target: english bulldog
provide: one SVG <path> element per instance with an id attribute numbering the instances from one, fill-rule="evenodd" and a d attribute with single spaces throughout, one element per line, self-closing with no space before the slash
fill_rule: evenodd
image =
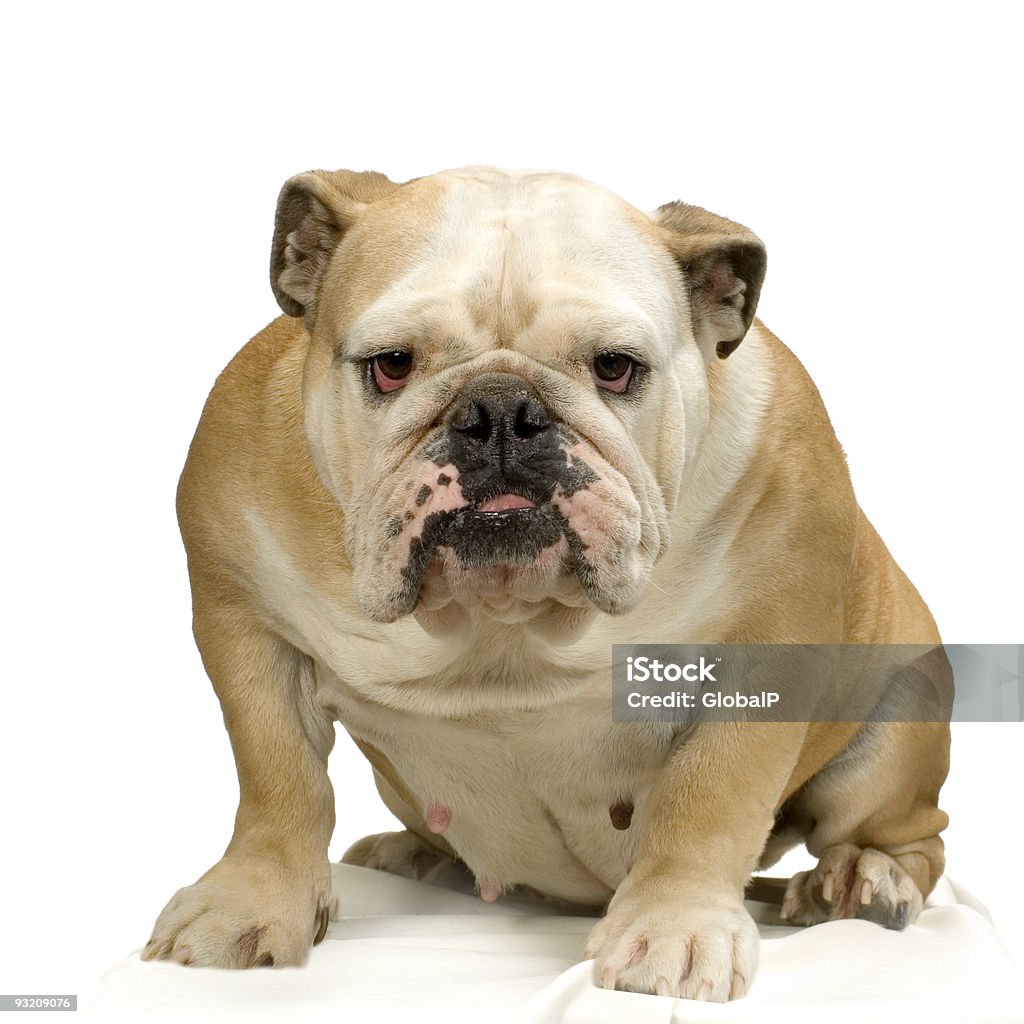
<path id="1" fill-rule="evenodd" d="M 195 641 L 222 705 L 241 791 L 233 837 L 221 860 L 161 912 L 143 958 L 228 968 L 299 965 L 324 934 L 333 903 L 328 852 L 336 810 L 327 764 L 339 720 L 371 763 L 380 796 L 406 829 L 358 841 L 345 860 L 417 877 L 455 866 L 471 875 L 484 901 L 526 886 L 552 901 L 604 910 L 585 947 L 601 987 L 722 1002 L 743 995 L 755 974 L 759 934 L 743 899 L 751 874 L 802 841 L 819 863 L 788 881 L 781 917 L 800 925 L 858 916 L 899 928 L 913 921 L 944 866 L 938 794 L 949 764 L 945 723 L 797 722 L 614 723 L 609 708 L 613 643 L 938 644 L 930 611 L 857 505 L 842 452 L 816 388 L 795 356 L 753 316 L 765 271 L 765 246 L 748 228 L 679 201 L 648 214 L 576 176 L 470 167 L 397 184 L 377 173 L 311 171 L 289 179 L 278 197 L 270 280 L 283 314 L 249 342 L 220 375 L 204 409 L 179 486 L 178 508 L 193 593 Z"/>

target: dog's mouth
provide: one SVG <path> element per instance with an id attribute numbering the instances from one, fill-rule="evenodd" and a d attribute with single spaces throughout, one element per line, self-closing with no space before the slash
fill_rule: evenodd
<path id="1" fill-rule="evenodd" d="M 566 436 L 558 459 L 503 463 L 499 459 L 462 467 L 439 445 L 391 486 L 386 505 L 392 510 L 377 531 L 370 565 L 377 571 L 360 574 L 359 604 L 376 620 L 390 622 L 408 614 L 435 611 L 453 603 L 466 609 L 477 606 L 508 617 L 540 613 L 536 609 L 554 604 L 575 610 L 591 606 L 611 614 L 626 609 L 637 599 L 645 567 L 640 558 L 641 510 L 627 480 L 580 439 Z"/>
<path id="2" fill-rule="evenodd" d="M 572 575 L 586 561 L 581 543 L 574 530 L 550 500 L 538 502 L 534 498 L 507 490 L 483 501 L 460 508 L 436 512 L 426 517 L 421 535 L 413 541 L 403 570 L 404 595 L 409 611 L 420 597 L 432 603 L 444 595 L 473 592 L 477 597 L 494 596 L 521 590 L 533 593 L 547 588 L 555 577 Z M 429 594 L 420 594 L 427 576 Z"/>
<path id="3" fill-rule="evenodd" d="M 512 512 L 518 512 L 536 508 L 538 504 L 526 496 L 514 493 L 503 493 L 477 505 L 475 512 L 479 514 L 490 515 Z"/>
<path id="4" fill-rule="evenodd" d="M 462 570 L 477 569 L 500 565 L 512 567 L 528 565 L 536 561 L 542 551 L 560 542 L 569 526 L 548 501 L 536 501 L 520 493 L 506 492 L 454 512 L 438 524 L 438 547 L 452 549 Z"/>
<path id="5" fill-rule="evenodd" d="M 554 603 L 580 609 L 590 603 L 581 584 L 588 569 L 581 542 L 557 510 L 550 504 L 540 506 L 519 501 L 496 502 L 497 507 L 470 507 L 453 514 L 438 529 L 438 544 L 406 566 L 408 590 L 417 589 L 410 608 L 424 625 L 423 614 L 433 615 L 448 607 L 479 608 L 500 622 L 513 623 L 534 619 Z"/>

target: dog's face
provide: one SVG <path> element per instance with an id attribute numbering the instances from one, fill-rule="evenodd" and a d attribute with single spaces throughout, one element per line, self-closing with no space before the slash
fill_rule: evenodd
<path id="1" fill-rule="evenodd" d="M 288 181 L 279 202 L 272 266 L 274 289 L 286 313 L 304 316 L 312 339 L 304 377 L 306 428 L 317 471 L 342 508 L 358 603 L 371 618 L 387 623 L 413 611 L 434 632 L 453 627 L 466 604 L 482 604 L 500 620 L 581 623 L 592 609 L 616 613 L 633 606 L 668 539 L 668 522 L 708 415 L 708 364 L 732 351 L 750 325 L 764 269 L 763 247 L 748 231 L 696 208 L 673 203 L 651 218 L 588 182 L 558 174 L 516 174 L 473 168 L 396 185 L 379 175 L 313 172 Z"/>

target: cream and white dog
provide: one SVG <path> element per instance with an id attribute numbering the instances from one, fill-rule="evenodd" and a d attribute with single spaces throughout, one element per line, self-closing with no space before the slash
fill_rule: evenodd
<path id="1" fill-rule="evenodd" d="M 859 915 L 896 928 L 913 920 L 944 866 L 938 793 L 948 766 L 948 725 L 870 723 L 614 724 L 610 712 L 611 645 L 616 642 L 937 643 L 930 612 L 856 505 L 842 452 L 815 388 L 796 358 L 753 317 L 766 265 L 763 244 L 745 227 L 676 202 L 648 215 L 575 176 L 466 168 L 398 185 L 375 173 L 312 172 L 290 179 L 280 195 L 272 253 L 272 286 L 285 314 L 252 339 L 218 378 L 200 423 L 179 488 L 179 514 L 193 588 L 195 636 L 223 709 L 238 769 L 241 796 L 232 840 L 220 863 L 170 900 L 143 956 L 225 967 L 299 964 L 323 934 L 333 899 L 327 853 L 336 813 L 326 762 L 340 720 L 372 763 L 380 794 L 408 831 L 362 839 L 345 858 L 417 877 L 457 862 L 472 872 L 483 899 L 523 885 L 562 902 L 608 909 L 587 942 L 598 982 L 608 988 L 718 1000 L 742 995 L 755 973 L 759 935 L 742 899 L 751 872 L 803 841 L 820 864 L 789 882 L 782 916 L 801 924 Z"/>

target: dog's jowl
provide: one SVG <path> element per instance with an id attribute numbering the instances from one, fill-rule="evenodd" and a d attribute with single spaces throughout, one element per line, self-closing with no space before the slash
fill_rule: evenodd
<path id="1" fill-rule="evenodd" d="M 856 916 L 896 929 L 911 924 L 944 866 L 938 793 L 948 766 L 948 726 L 939 723 L 827 722 L 613 723 L 609 709 L 612 643 L 937 644 L 938 634 L 924 603 L 857 506 L 841 450 L 815 388 L 796 358 L 753 316 L 766 267 L 763 243 L 746 228 L 681 202 L 645 214 L 600 188 L 568 175 L 469 168 L 396 184 L 379 174 L 313 171 L 288 180 L 278 200 L 270 280 L 284 314 L 246 345 L 219 377 L 202 416 L 179 487 L 178 508 L 192 585 L 195 636 L 222 707 L 238 770 L 240 797 L 233 838 L 222 859 L 164 908 L 144 955 L 200 966 L 300 965 L 323 934 L 334 903 L 327 853 L 335 818 L 327 761 L 339 720 L 371 762 L 380 795 L 406 829 L 358 841 L 344 859 L 430 881 L 461 873 L 486 900 L 517 889 L 602 916 L 586 944 L 600 986 L 721 1001 L 742 995 L 755 976 L 759 935 L 742 899 L 751 872 L 803 842 L 820 864 L 790 880 L 781 914 L 798 925 Z"/>

